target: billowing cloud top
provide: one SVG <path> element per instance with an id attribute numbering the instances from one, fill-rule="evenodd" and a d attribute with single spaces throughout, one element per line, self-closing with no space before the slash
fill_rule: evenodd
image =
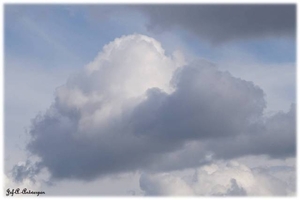
<path id="1" fill-rule="evenodd" d="M 58 88 L 55 94 L 55 100 L 48 110 L 34 119 L 30 131 L 32 138 L 28 145 L 28 150 L 41 159 L 37 166 L 46 167 L 54 179 L 79 179 L 88 180 L 111 174 L 138 170 L 145 171 L 166 171 L 189 168 L 209 163 L 214 158 L 225 158 L 239 157 L 245 155 L 259 155 L 264 154 L 274 157 L 284 157 L 295 156 L 295 115 L 293 106 L 289 113 L 279 113 L 269 118 L 264 118 L 262 114 L 265 107 L 264 92 L 257 86 L 250 82 L 234 77 L 228 72 L 219 71 L 210 61 L 198 60 L 188 63 L 177 53 L 170 56 L 166 55 L 159 42 L 146 36 L 136 34 L 118 38 L 104 47 L 102 52 L 78 74 L 69 78 L 65 85 Z M 233 179 L 231 187 L 239 189 Z"/>

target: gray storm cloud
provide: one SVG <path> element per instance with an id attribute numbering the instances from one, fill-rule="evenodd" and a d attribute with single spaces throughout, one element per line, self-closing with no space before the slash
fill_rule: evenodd
<path id="1" fill-rule="evenodd" d="M 263 117 L 263 112 L 266 105 L 263 91 L 253 83 L 234 77 L 228 72 L 221 71 L 209 61 L 197 60 L 187 63 L 175 54 L 171 56 L 166 56 L 159 42 L 146 36 L 136 34 L 118 38 L 104 47 L 102 52 L 78 74 L 69 78 L 65 84 L 56 90 L 54 102 L 45 113 L 39 115 L 33 120 L 30 130 L 31 139 L 27 147 L 28 151 L 40 158 L 38 166 L 46 167 L 54 179 L 76 179 L 89 180 L 112 174 L 135 171 L 167 171 L 195 167 L 209 163 L 214 158 L 225 159 L 239 157 L 245 155 L 266 155 L 282 158 L 293 157 L 295 153 L 295 121 L 294 106 L 289 113 L 280 113 L 268 118 Z M 243 193 L 243 189 L 232 183 L 232 192 Z"/>
<path id="2" fill-rule="evenodd" d="M 249 5 L 245 4 L 212 5 L 198 4 L 193 5 L 148 5 L 134 6 L 149 18 L 148 28 L 153 31 L 162 31 L 169 30 L 173 28 L 180 28 L 186 31 L 189 31 L 199 38 L 208 40 L 212 43 L 216 44 L 238 39 L 244 39 L 271 36 L 295 36 L 296 26 L 296 5 L 290 4 L 285 4 L 281 5 L 271 4 Z"/>

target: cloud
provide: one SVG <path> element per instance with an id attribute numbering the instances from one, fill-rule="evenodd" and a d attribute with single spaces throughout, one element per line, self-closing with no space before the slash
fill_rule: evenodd
<path id="1" fill-rule="evenodd" d="M 236 178 L 235 180 L 234 178 L 230 180 L 231 186 L 224 195 L 225 196 L 245 196 L 247 194 L 244 188 L 239 186 L 237 183 Z"/>
<path id="2" fill-rule="evenodd" d="M 19 163 L 19 164 L 14 166 L 11 172 L 12 176 L 16 182 L 21 182 L 25 179 L 28 178 L 30 181 L 35 182 L 35 177 L 40 171 L 40 167 L 33 164 L 28 160 L 24 163 Z"/>
<path id="3" fill-rule="evenodd" d="M 27 148 L 30 153 L 40 158 L 39 166 L 47 168 L 53 179 L 72 179 L 89 180 L 108 175 L 136 171 L 162 172 L 195 167 L 209 163 L 216 159 L 225 159 L 250 155 L 267 155 L 280 158 L 293 157 L 295 153 L 295 124 L 294 107 L 287 113 L 280 113 L 270 118 L 264 118 L 262 114 L 265 107 L 264 93 L 259 87 L 248 81 L 233 77 L 230 73 L 221 71 L 210 62 L 203 60 L 197 60 L 188 64 L 178 53 L 171 56 L 166 56 L 159 42 L 146 36 L 136 34 L 118 38 L 104 47 L 102 52 L 78 74 L 69 78 L 65 84 L 56 90 L 54 102 L 45 113 L 37 116 L 32 122 L 30 130 L 31 139 Z M 243 189 L 232 183 L 232 188 L 228 192 L 242 193 Z"/>
<path id="4" fill-rule="evenodd" d="M 126 112 L 145 98 L 144 92 L 149 88 L 158 87 L 168 93 L 173 90 L 168 83 L 174 71 L 182 61 L 175 56 L 171 58 L 165 56 L 164 51 L 158 42 L 151 38 L 139 35 L 132 35 L 120 38 L 107 45 L 94 61 L 87 65 L 82 73 L 70 78 L 65 85 L 57 89 L 55 101 L 49 110 L 42 116 L 38 116 L 32 124 L 31 134 L 33 138 L 29 145 L 29 150 L 42 158 L 43 162 L 49 169 L 54 177 L 64 178 L 95 178 L 95 175 L 131 170 L 146 165 L 154 152 L 159 150 L 152 149 L 152 144 L 146 140 L 140 139 L 131 134 L 129 124 L 125 121 L 130 113 Z M 140 155 L 140 148 L 145 150 Z M 69 164 L 73 165 L 71 172 Z M 93 157 L 90 153 L 96 153 Z"/>
<path id="5" fill-rule="evenodd" d="M 273 36 L 295 36 L 296 18 L 296 6 L 292 4 L 278 5 L 245 5 L 240 4 L 232 5 L 200 5 L 148 5 L 134 6 L 134 8 L 138 9 L 147 16 L 149 20 L 148 27 L 151 31 L 163 31 L 178 28 L 188 31 L 195 35 L 197 37 L 208 40 L 212 43 L 217 44 L 233 40 Z"/>
<path id="6" fill-rule="evenodd" d="M 221 72 L 209 62 L 199 60 L 178 70 L 171 81 L 176 89 L 172 94 L 167 95 L 157 89 L 148 90 L 148 98 L 134 109 L 133 115 L 135 126 L 139 129 L 135 132 L 142 132 L 142 130 L 148 130 L 147 137 L 150 134 L 160 139 L 175 140 L 192 140 L 233 136 L 239 134 L 246 133 L 249 124 L 253 122 L 262 114 L 265 104 L 263 91 L 252 83 L 232 77 L 229 72 Z M 153 112 L 153 116 L 149 117 Z"/>
<path id="7" fill-rule="evenodd" d="M 20 162 L 13 167 L 5 176 L 5 182 L 4 187 L 6 192 L 7 189 L 15 189 L 20 188 L 22 191 L 24 187 L 33 191 L 41 191 L 45 185 L 49 186 L 52 184 L 49 180 L 50 175 L 49 174 L 45 168 L 40 168 L 39 164 L 33 163 L 28 160 L 25 162 Z"/>
<path id="8" fill-rule="evenodd" d="M 181 179 L 178 177 L 173 177 L 166 174 L 152 175 L 142 174 L 140 178 L 140 185 L 141 189 L 146 193 L 144 194 L 148 196 L 157 195 L 166 195 L 170 194 L 175 195 L 182 195 L 186 196 L 191 195 L 193 194 L 193 190 Z"/>
<path id="9" fill-rule="evenodd" d="M 294 195 L 295 180 L 293 180 L 295 168 L 285 167 L 287 166 L 277 167 L 283 175 L 280 179 L 275 175 L 279 172 L 273 169 L 275 168 L 250 168 L 235 161 L 230 161 L 228 162 L 218 162 L 198 168 L 194 171 L 192 170 L 179 174 L 175 172 L 147 174 L 143 174 L 140 178 L 140 186 L 146 195 L 154 196 L 159 195 L 178 195 L 189 196 L 193 195 L 214 196 L 243 196 L 248 195 L 253 196 Z"/>
<path id="10" fill-rule="evenodd" d="M 234 77 L 241 78 L 247 80 L 252 81 L 260 87 L 266 94 L 265 98 L 267 103 L 267 106 L 265 112 L 276 112 L 280 110 L 285 111 L 289 111 L 291 102 L 295 102 L 296 90 L 296 77 L 295 75 L 296 71 L 296 67 L 295 63 L 284 63 L 268 64 L 255 61 L 256 60 L 236 51 L 231 51 L 226 48 L 225 53 L 231 55 L 225 55 L 226 59 L 221 59 L 219 62 L 220 70 L 228 70 Z"/>
<path id="11" fill-rule="evenodd" d="M 294 156 L 296 151 L 296 129 L 295 106 L 293 103 L 288 113 L 279 112 L 272 116 L 266 119 L 266 121 L 263 126 L 259 127 L 255 127 L 251 135 L 241 135 L 235 138 L 228 138 L 221 141 L 214 140 L 207 143 L 208 147 L 209 148 L 213 149 L 216 154 L 220 157 L 225 158 L 229 158 L 240 157 L 246 155 L 258 155 L 265 154 L 270 156 L 274 158 L 284 158 Z"/>

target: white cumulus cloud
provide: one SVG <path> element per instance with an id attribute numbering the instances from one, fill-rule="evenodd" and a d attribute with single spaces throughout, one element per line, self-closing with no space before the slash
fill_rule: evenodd
<path id="1" fill-rule="evenodd" d="M 92 180 L 101 177 L 130 172 L 153 173 L 167 173 L 171 171 L 199 167 L 213 162 L 219 159 L 232 159 L 248 155 L 264 155 L 280 158 L 294 157 L 295 153 L 295 106 L 291 106 L 290 111 L 265 118 L 263 114 L 266 104 L 263 90 L 253 83 L 233 76 L 228 72 L 221 71 L 211 62 L 204 60 L 195 60 L 188 63 L 178 51 L 171 56 L 166 55 L 160 43 L 154 39 L 143 35 L 135 34 L 118 38 L 106 45 L 100 53 L 79 73 L 69 78 L 66 83 L 56 90 L 54 101 L 48 109 L 33 120 L 29 131 L 30 138 L 27 149 L 31 154 L 38 157 L 39 161 L 31 166 L 15 166 L 14 179 L 21 181 L 39 172 L 40 168 L 46 168 L 51 176 L 51 181 L 62 180 Z M 223 176 L 224 185 L 219 185 L 220 189 L 207 188 L 210 194 L 233 195 L 252 194 L 247 184 L 235 176 L 231 169 L 223 168 L 230 177 Z M 160 191 L 164 194 L 172 193 L 179 186 L 178 194 L 203 194 L 202 192 L 191 188 L 179 179 L 174 180 L 165 174 L 162 186 L 174 181 L 177 185 L 166 187 L 168 191 Z M 250 177 L 256 172 L 244 170 L 239 165 L 238 172 L 241 176 Z M 141 184 L 150 191 L 157 191 L 160 187 Z M 157 179 L 145 176 L 142 180 L 150 182 Z M 278 190 L 266 189 L 266 193 Z M 258 181 L 254 177 L 253 184 Z"/>
<path id="2" fill-rule="evenodd" d="M 287 166 L 281 166 L 275 170 L 276 167 L 264 168 L 250 168 L 242 164 L 235 161 L 230 161 L 228 162 L 218 162 L 198 168 L 194 171 L 190 170 L 183 175 L 173 172 L 165 173 L 143 174 L 140 179 L 140 187 L 145 193 L 145 195 L 179 195 L 188 196 L 193 195 L 216 196 L 242 196 L 246 195 L 253 196 L 294 195 L 295 180 L 291 180 L 295 175 L 295 169 Z M 277 177 L 279 173 L 282 177 Z"/>

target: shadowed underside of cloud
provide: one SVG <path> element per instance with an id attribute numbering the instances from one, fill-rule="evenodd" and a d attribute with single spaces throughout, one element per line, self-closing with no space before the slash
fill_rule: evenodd
<path id="1" fill-rule="evenodd" d="M 55 101 L 45 113 L 36 117 L 33 121 L 30 131 L 32 138 L 28 145 L 28 150 L 41 159 L 39 165 L 46 167 L 54 179 L 76 179 L 89 180 L 116 173 L 135 171 L 136 170 L 157 172 L 175 170 L 196 167 L 211 162 L 213 158 L 232 158 L 247 155 L 259 155 L 264 154 L 274 157 L 285 158 L 295 155 L 295 115 L 293 106 L 289 113 L 279 113 L 269 118 L 264 118 L 262 114 L 265 107 L 264 93 L 259 87 L 250 82 L 234 77 L 228 72 L 219 71 L 214 65 L 207 61 L 197 60 L 188 64 L 175 54 L 169 57 L 165 55 L 160 43 L 153 39 L 142 35 L 131 35 L 119 38 L 105 46 L 93 62 L 89 63 L 82 72 L 75 76 L 69 78 L 66 84 L 57 89 L 55 95 Z M 242 190 L 232 183 L 233 188 Z"/>
<path id="2" fill-rule="evenodd" d="M 296 26 L 296 5 L 291 4 L 279 5 L 271 4 L 249 5 L 245 4 L 221 5 L 209 5 L 201 4 L 199 5 L 144 5 L 135 7 L 143 13 L 149 18 L 148 28 L 153 31 L 161 31 L 170 30 L 170 28 L 180 28 L 184 30 L 189 31 L 199 38 L 206 39 L 215 44 L 238 39 L 254 38 L 268 36 L 295 36 Z"/>

